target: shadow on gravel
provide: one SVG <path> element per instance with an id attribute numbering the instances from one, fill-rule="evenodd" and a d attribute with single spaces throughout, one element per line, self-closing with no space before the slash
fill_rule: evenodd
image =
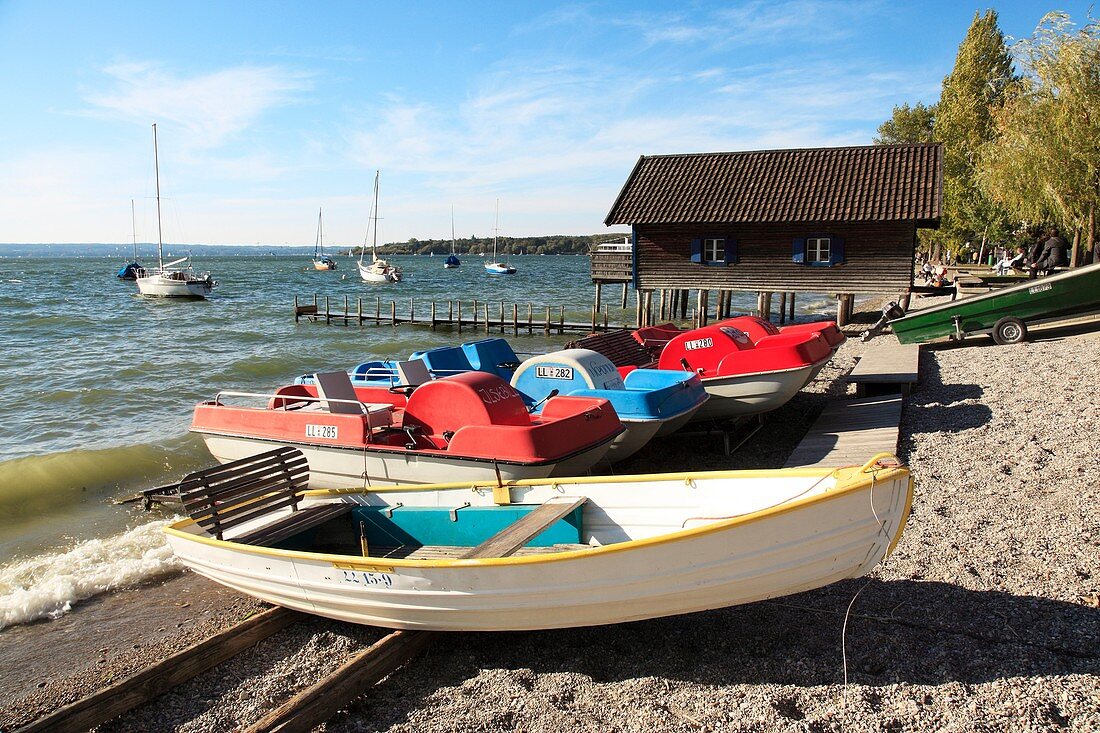
<path id="1" fill-rule="evenodd" d="M 921 380 L 906 403 L 906 410 L 902 422 L 902 434 L 907 436 L 917 433 L 946 431 L 955 432 L 979 427 L 991 421 L 992 412 L 988 406 L 974 402 L 983 398 L 984 390 L 979 384 L 947 384 L 943 382 L 938 362 L 930 353 L 922 351 L 919 365 Z"/>
<path id="2" fill-rule="evenodd" d="M 542 675 L 581 675 L 597 683 L 613 683 L 654 677 L 667 680 L 673 691 L 681 682 L 708 685 L 769 684 L 805 687 L 840 684 L 843 680 L 840 641 L 845 609 L 858 589 L 868 583 L 854 605 L 847 632 L 849 683 L 875 686 L 902 683 L 936 685 L 956 681 L 973 685 L 1005 678 L 1100 673 L 1100 611 L 1080 605 L 996 591 L 977 591 L 939 582 L 856 580 L 844 581 L 817 591 L 734 608 L 614 626 L 540 632 L 456 635 L 437 644 L 426 657 L 403 669 L 352 709 L 351 716 L 381 730 L 404 720 L 440 687 L 458 687 L 460 696 L 569 693 L 571 682 Z M 496 670 L 489 680 L 474 680 L 484 670 Z M 568 708 L 572 699 L 559 701 Z"/>

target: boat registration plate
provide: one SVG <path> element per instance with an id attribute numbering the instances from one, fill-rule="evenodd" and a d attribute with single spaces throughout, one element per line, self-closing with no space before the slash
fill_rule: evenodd
<path id="1" fill-rule="evenodd" d="M 311 438 L 338 439 L 338 426 L 332 425 L 323 425 L 307 424 L 305 430 L 305 437 Z"/>
<path id="2" fill-rule="evenodd" d="M 1028 290 L 1029 294 L 1036 294 L 1042 292 L 1048 291 L 1052 289 L 1052 285 L 1048 283 L 1030 287 Z"/>
<path id="3" fill-rule="evenodd" d="M 706 338 L 686 341 L 684 345 L 685 350 L 694 350 L 707 348 L 711 348 L 713 345 L 713 338 Z"/>
<path id="4" fill-rule="evenodd" d="M 536 377 L 543 378 L 565 380 L 573 380 L 574 376 L 574 369 L 570 367 L 540 366 L 536 366 Z"/>

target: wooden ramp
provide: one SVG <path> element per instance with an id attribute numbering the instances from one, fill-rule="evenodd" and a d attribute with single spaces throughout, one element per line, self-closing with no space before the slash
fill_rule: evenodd
<path id="1" fill-rule="evenodd" d="M 881 396 L 838 401 L 829 405 L 788 459 L 784 467 L 863 465 L 872 455 L 881 452 L 896 453 L 903 398 L 899 396 Z"/>

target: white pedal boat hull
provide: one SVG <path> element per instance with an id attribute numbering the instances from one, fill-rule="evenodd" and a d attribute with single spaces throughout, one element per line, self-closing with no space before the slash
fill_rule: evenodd
<path id="1" fill-rule="evenodd" d="M 273 549 L 216 540 L 202 534 L 190 519 L 166 529 L 171 547 L 185 565 L 215 581 L 271 603 L 340 620 L 399 629 L 502 631 L 576 627 L 619 623 L 719 608 L 797 593 L 867 573 L 894 548 L 908 514 L 913 489 L 906 468 L 797 469 L 574 479 L 551 482 L 532 481 L 510 487 L 511 501 L 534 505 L 559 496 L 585 496 L 581 538 L 592 546 L 563 552 L 485 559 L 390 559 Z M 448 487 L 399 487 L 377 491 L 311 495 L 309 501 L 340 501 L 373 506 L 493 506 L 493 487 L 452 486 Z"/>
<path id="2" fill-rule="evenodd" d="M 694 415 L 693 420 L 710 420 L 748 417 L 777 409 L 791 399 L 805 386 L 828 360 L 824 360 L 818 363 L 810 364 L 792 369 L 759 373 L 703 378 L 702 382 L 710 397 Z"/>
<path id="3" fill-rule="evenodd" d="M 278 445 L 292 445 L 302 451 L 310 464 L 310 489 L 361 489 L 378 485 L 451 483 L 456 482 L 496 482 L 498 473 L 502 481 L 512 481 L 584 474 L 606 456 L 611 446 L 611 440 L 553 463 L 523 464 L 470 459 L 398 451 L 390 452 L 284 442 L 203 432 L 201 436 L 213 457 L 223 464 L 270 450 Z"/>

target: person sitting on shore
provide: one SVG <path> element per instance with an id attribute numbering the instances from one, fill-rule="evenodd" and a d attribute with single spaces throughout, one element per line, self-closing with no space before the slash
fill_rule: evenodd
<path id="1" fill-rule="evenodd" d="M 1064 264 L 1065 252 L 1068 246 L 1067 242 L 1059 235 L 1056 229 L 1052 228 L 1047 231 L 1048 237 L 1044 243 L 1042 250 L 1037 259 L 1030 265 L 1029 280 L 1037 277 L 1039 273 L 1048 274 L 1057 267 Z"/>
<path id="2" fill-rule="evenodd" d="M 1005 252 L 1002 258 L 995 266 L 995 274 L 1000 275 L 1005 275 L 1010 274 L 1015 268 L 1022 268 L 1026 252 L 1023 246 L 1017 246 L 1014 256 L 1009 256 L 1009 251 Z"/>

